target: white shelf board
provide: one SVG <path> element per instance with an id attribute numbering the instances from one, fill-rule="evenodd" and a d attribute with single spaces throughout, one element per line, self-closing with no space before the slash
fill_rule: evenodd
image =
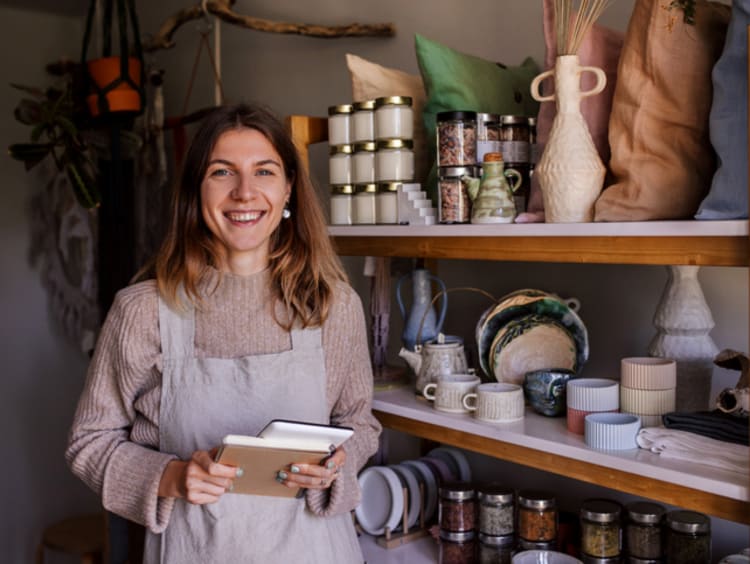
<path id="1" fill-rule="evenodd" d="M 329 226 L 329 235 L 339 237 L 484 237 L 688 237 L 748 236 L 748 220 L 705 221 L 685 220 L 683 221 L 668 221 L 593 223 L 544 223 L 522 224 L 475 225 L 469 224 L 423 226 L 413 225 L 371 225 Z"/>
<path id="2" fill-rule="evenodd" d="M 572 433 L 567 430 L 564 417 L 547 417 L 537 414 L 528 407 L 523 421 L 504 424 L 491 424 L 478 421 L 469 414 L 451 414 L 437 411 L 423 399 L 417 399 L 413 390 L 408 387 L 375 392 L 372 409 L 410 419 L 474 435 L 504 442 L 627 472 L 742 501 L 750 501 L 749 475 L 698 463 L 690 463 L 662 458 L 657 454 L 640 448 L 622 451 L 598 451 L 590 448 L 585 444 L 583 436 Z"/>
<path id="3" fill-rule="evenodd" d="M 432 537 L 426 536 L 397 547 L 386 549 L 376 544 L 375 537 L 367 534 L 360 534 L 359 541 L 366 564 L 435 564 L 438 560 L 438 544 Z"/>

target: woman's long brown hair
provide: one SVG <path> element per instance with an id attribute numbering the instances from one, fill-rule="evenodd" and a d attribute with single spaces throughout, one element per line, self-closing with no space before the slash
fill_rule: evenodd
<path id="1" fill-rule="evenodd" d="M 181 288 L 189 302 L 198 306 L 202 301 L 198 286 L 201 279 L 209 273 L 209 267 L 220 265 L 221 250 L 204 221 L 201 211 L 201 187 L 212 151 L 220 135 L 229 130 L 247 128 L 257 130 L 267 138 L 281 158 L 286 176 L 292 186 L 288 207 L 292 217 L 282 220 L 270 239 L 269 268 L 272 286 L 286 313 L 283 320 L 275 320 L 288 331 L 296 321 L 303 327 L 319 327 L 327 318 L 336 284 L 348 279 L 328 237 L 326 225 L 320 202 L 306 170 L 302 169 L 296 148 L 281 122 L 268 110 L 258 105 L 240 104 L 219 107 L 206 117 L 194 136 L 186 155 L 180 180 L 173 194 L 170 223 L 163 243 L 154 260 L 154 269 L 160 294 L 170 303 L 181 306 Z"/>

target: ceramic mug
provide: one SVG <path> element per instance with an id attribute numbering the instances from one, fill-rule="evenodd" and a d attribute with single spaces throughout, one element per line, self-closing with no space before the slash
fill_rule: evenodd
<path id="1" fill-rule="evenodd" d="M 462 400 L 466 394 L 473 391 L 480 383 L 480 378 L 471 374 L 450 374 L 440 376 L 436 382 L 428 383 L 423 389 L 423 394 L 426 399 L 434 402 L 435 409 L 442 411 L 456 413 L 466 412 Z"/>
<path id="2" fill-rule="evenodd" d="M 505 422 L 516 421 L 524 417 L 524 398 L 522 388 L 518 385 L 506 383 L 486 383 L 477 386 L 476 391 L 463 395 L 462 404 L 465 409 L 472 412 L 477 419 L 490 422 Z"/>

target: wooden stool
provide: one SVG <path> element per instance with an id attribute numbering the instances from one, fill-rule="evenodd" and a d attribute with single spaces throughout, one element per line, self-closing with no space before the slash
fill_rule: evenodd
<path id="1" fill-rule="evenodd" d="M 61 552 L 68 554 L 80 556 L 82 564 L 101 564 L 103 560 L 105 544 L 105 517 L 103 513 L 71 517 L 53 524 L 44 529 L 41 541 L 37 549 L 37 564 L 44 564 L 45 549 Z"/>

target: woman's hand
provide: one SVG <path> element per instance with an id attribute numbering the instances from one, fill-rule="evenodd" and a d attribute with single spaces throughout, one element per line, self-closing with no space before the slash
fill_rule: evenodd
<path id="1" fill-rule="evenodd" d="M 339 447 L 334 452 L 319 465 L 307 464 L 293 464 L 277 473 L 277 481 L 290 488 L 302 488 L 323 490 L 329 488 L 338 477 L 340 470 L 343 466 L 346 460 L 346 453 L 343 447 Z"/>
<path id="2" fill-rule="evenodd" d="M 195 451 L 189 461 L 173 460 L 166 467 L 159 485 L 158 495 L 164 497 L 176 497 L 183 498 L 193 504 L 204 504 L 215 503 L 223 494 L 231 489 L 234 478 L 241 475 L 242 469 L 213 462 L 216 450 L 209 451 Z"/>

